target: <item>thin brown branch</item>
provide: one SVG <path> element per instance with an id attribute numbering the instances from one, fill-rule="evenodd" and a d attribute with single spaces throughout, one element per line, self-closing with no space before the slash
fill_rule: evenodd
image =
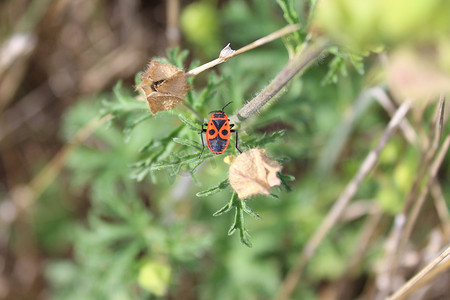
<path id="1" fill-rule="evenodd" d="M 272 41 L 294 32 L 300 29 L 300 24 L 292 24 L 284 27 L 279 30 L 274 32 L 251 43 L 235 51 L 230 48 L 228 44 L 221 52 L 218 58 L 202 65 L 189 71 L 184 75 L 188 76 L 192 76 L 197 75 L 202 72 L 224 62 L 233 57 L 258 47 Z"/>
<path id="2" fill-rule="evenodd" d="M 439 183 L 435 178 L 431 178 L 431 191 L 434 201 L 435 208 L 438 215 L 443 228 L 444 233 L 447 239 L 450 237 L 450 222 L 449 215 L 443 194 L 441 187 Z M 395 112 L 395 107 L 393 102 L 386 93 L 381 87 L 376 87 L 371 89 L 372 93 L 383 108 L 392 116 Z M 414 129 L 406 118 L 401 123 L 399 128 L 400 128 L 404 136 L 409 143 L 414 146 L 424 146 L 418 142 L 418 136 Z"/>
<path id="3" fill-rule="evenodd" d="M 179 15 L 180 5 L 179 0 L 168 0 L 166 8 L 167 23 L 166 32 L 166 36 L 168 43 L 168 47 L 174 47 L 179 45 L 180 38 L 179 25 Z"/>
<path id="4" fill-rule="evenodd" d="M 403 299 L 407 296 L 413 291 L 431 279 L 428 275 L 429 274 L 440 265 L 443 260 L 446 259 L 446 267 L 441 269 L 439 273 L 435 272 L 432 277 L 434 277 L 446 270 L 450 267 L 450 261 L 448 258 L 450 255 L 450 247 L 447 247 L 442 253 L 413 277 L 392 295 L 386 300 L 396 300 Z"/>
<path id="5" fill-rule="evenodd" d="M 429 176 L 432 160 L 436 153 L 442 129 L 444 106 L 445 99 L 443 97 L 438 106 L 435 117 L 430 130 L 429 137 L 430 142 L 428 142 L 422 153 L 412 186 L 406 198 L 402 214 L 397 215 L 389 240 L 389 250 L 386 256 L 386 276 L 384 280 L 387 284 L 380 292 L 382 296 L 389 293 L 392 288 L 393 279 L 397 271 L 401 255 L 409 237 L 418 215 L 428 193 L 429 188 L 434 176 Z M 425 179 L 427 183 L 427 187 L 422 186 Z M 415 201 L 417 193 L 420 197 Z"/>
<path id="6" fill-rule="evenodd" d="M 450 135 L 448 135 L 445 140 L 441 148 L 441 149 L 433 163 L 431 165 L 429 171 L 429 177 L 426 185 L 423 189 L 414 205 L 407 221 L 405 227 L 400 243 L 398 252 L 401 253 L 410 237 L 413 228 L 418 218 L 420 211 L 424 204 L 434 178 L 435 178 L 440 167 L 444 159 L 450 145 Z"/>
<path id="7" fill-rule="evenodd" d="M 434 204 L 436 212 L 439 217 L 443 229 L 444 235 L 444 240 L 450 240 L 450 218 L 445 198 L 441 187 L 436 178 L 433 178 L 431 186 L 431 193 L 434 200 Z"/>
<path id="8" fill-rule="evenodd" d="M 294 267 L 287 275 L 279 293 L 276 299 L 281 300 L 288 299 L 294 290 L 302 275 L 304 268 L 309 260 L 315 252 L 317 248 L 335 224 L 350 201 L 354 196 L 361 182 L 373 168 L 378 160 L 381 151 L 385 146 L 397 127 L 406 115 L 410 107 L 410 103 L 406 100 L 398 109 L 390 121 L 380 140 L 375 149 L 369 152 L 358 171 L 341 194 L 320 226 L 309 240 Z"/>
<path id="9" fill-rule="evenodd" d="M 391 117 L 395 114 L 396 108 L 393 102 L 386 93 L 381 87 L 375 87 L 371 89 L 371 93 L 382 107 L 386 110 Z M 400 124 L 399 127 L 404 136 L 408 142 L 412 145 L 418 145 L 418 137 L 414 129 L 408 120 L 404 119 Z"/>
<path id="10" fill-rule="evenodd" d="M 100 126 L 112 117 L 109 114 L 101 119 L 95 118 L 93 119 L 78 131 L 74 136 L 54 157 L 32 180 L 27 187 L 32 191 L 33 200 L 37 199 L 42 193 L 55 179 L 60 172 L 66 161 L 70 153 L 82 143 Z"/>

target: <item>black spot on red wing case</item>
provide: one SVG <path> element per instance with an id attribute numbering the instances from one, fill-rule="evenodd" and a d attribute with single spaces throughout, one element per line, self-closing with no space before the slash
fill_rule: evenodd
<path id="1" fill-rule="evenodd" d="M 224 152 L 227 148 L 229 141 L 221 138 L 218 135 L 216 138 L 208 140 L 208 145 L 210 149 L 213 153 L 219 154 Z"/>

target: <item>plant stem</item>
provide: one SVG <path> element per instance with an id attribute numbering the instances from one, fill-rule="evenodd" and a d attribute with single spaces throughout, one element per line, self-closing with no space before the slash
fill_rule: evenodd
<path id="1" fill-rule="evenodd" d="M 307 45 L 297 55 L 293 57 L 273 80 L 262 91 L 230 118 L 231 122 L 238 123 L 248 118 L 256 112 L 279 92 L 292 78 L 300 72 L 305 70 L 329 45 L 328 41 L 322 40 L 319 40 Z"/>
<path id="2" fill-rule="evenodd" d="M 348 184 L 335 203 L 323 222 L 313 235 L 308 241 L 294 267 L 288 274 L 276 299 L 279 300 L 284 300 L 289 298 L 301 278 L 304 268 L 309 260 L 313 255 L 320 244 L 328 233 L 333 227 L 352 198 L 355 194 L 360 184 L 367 175 L 373 168 L 378 160 L 380 154 L 397 127 L 406 115 L 410 107 L 410 103 L 406 100 L 397 110 L 388 125 L 375 149 L 369 152 L 358 171 L 353 178 Z"/>
<path id="3" fill-rule="evenodd" d="M 233 57 L 260 46 L 294 32 L 300 29 L 300 24 L 291 24 L 293 25 L 288 25 L 279 30 L 274 32 L 251 43 L 235 51 L 230 48 L 228 44 L 221 52 L 218 58 L 214 60 L 200 66 L 189 71 L 184 75 L 189 76 L 193 76 L 198 74 L 206 70 L 224 62 Z"/>
<path id="4" fill-rule="evenodd" d="M 387 300 L 394 300 L 403 299 L 411 292 L 422 285 L 424 280 L 426 279 L 430 280 L 425 276 L 428 274 L 440 264 L 445 259 L 450 256 L 450 247 L 447 247 L 440 255 L 425 267 L 418 273 L 407 282 L 398 290 L 392 295 Z M 441 272 L 448 270 L 449 265 L 447 262 L 447 268 L 442 269 Z M 438 274 L 434 274 L 435 277 Z"/>
<path id="5" fill-rule="evenodd" d="M 111 119 L 112 115 L 107 115 L 100 119 L 96 117 L 89 122 L 84 126 L 78 130 L 71 140 L 67 142 L 48 164 L 32 179 L 27 188 L 32 192 L 32 200 L 30 204 L 40 196 L 59 174 L 62 168 L 65 164 L 70 154 L 88 138 L 92 135 L 93 132 L 106 122 Z"/>

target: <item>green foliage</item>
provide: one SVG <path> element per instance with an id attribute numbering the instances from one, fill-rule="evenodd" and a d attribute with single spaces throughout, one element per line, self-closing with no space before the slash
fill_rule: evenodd
<path id="1" fill-rule="evenodd" d="M 450 23 L 447 17 L 450 12 L 450 5 L 447 1 L 435 0 L 417 0 L 411 3 L 406 0 L 396 1 L 394 6 L 390 0 L 371 1 L 337 0 L 318 4 L 315 16 L 315 25 L 336 42 L 349 48 L 363 50 L 369 50 L 382 45 L 394 46 L 404 43 L 413 43 L 436 40 L 448 35 L 450 29 Z"/>
<path id="2" fill-rule="evenodd" d="M 225 111 L 231 115 L 265 86 L 281 69 L 288 59 L 286 53 L 296 53 L 308 38 L 308 31 L 316 1 L 260 1 L 233 0 L 224 3 L 217 22 L 226 29 L 220 38 L 242 46 L 289 23 L 301 22 L 302 30 L 293 34 L 282 43 L 275 42 L 234 58 L 201 76 L 188 78 L 188 84 L 194 88 L 187 92 L 185 102 L 173 110 L 151 114 L 145 101 L 137 100 L 137 94 L 118 82 L 111 95 L 102 95 L 101 109 L 97 100 L 81 101 L 64 118 L 63 135 L 67 140 L 93 118 L 110 115 L 109 125 L 98 128 L 85 144 L 72 153 L 67 165 L 70 176 L 69 191 L 90 200 L 84 204 L 87 216 L 72 233 L 70 244 L 73 249 L 74 261 L 54 261 L 47 267 L 47 276 L 52 284 L 55 299 L 152 299 L 163 296 L 167 288 L 169 298 L 174 298 L 188 290 L 190 298 L 223 300 L 234 299 L 274 299 L 284 278 L 308 240 L 321 223 L 336 199 L 382 132 L 387 120 L 387 114 L 378 107 L 373 99 L 357 100 L 364 88 L 364 74 L 368 66 L 365 57 L 338 46 L 327 50 L 334 56 L 313 66 L 299 78 L 294 78 L 277 98 L 271 101 L 253 117 L 238 125 L 241 148 L 245 150 L 257 147 L 266 149 L 269 155 L 282 164 L 284 170 L 277 174 L 283 184 L 272 192 L 272 197 L 254 196 L 249 199 L 239 199 L 231 189 L 227 178 L 228 166 L 223 162 L 224 156 L 237 154 L 232 141 L 225 154 L 218 157 L 206 149 L 200 158 L 202 144 L 199 134 L 202 123 L 209 117 L 209 113 L 232 101 Z M 393 146 L 389 144 L 380 161 L 379 172 L 375 172 L 362 184 L 356 199 L 367 199 L 380 206 L 388 219 L 400 209 L 419 155 L 416 148 L 404 160 L 405 142 L 399 138 Z M 316 299 L 319 287 L 323 282 L 337 280 L 347 271 L 346 261 L 352 254 L 366 218 L 361 216 L 335 228 L 317 251 L 298 290 L 293 294 L 292 299 Z M 167 51 L 167 58 L 156 58 L 187 70 L 199 65 L 198 60 L 186 67 L 188 52 L 174 49 Z M 38 226 L 39 234 L 51 237 L 41 243 L 51 244 L 55 236 L 63 235 L 74 221 L 67 216 L 70 222 L 52 222 L 62 231 L 49 234 L 50 226 Z M 361 275 L 371 277 L 375 262 L 371 258 L 362 260 Z M 232 234 L 238 231 L 239 237 L 227 237 Z"/>
<path id="3" fill-rule="evenodd" d="M 360 75 L 364 75 L 364 66 L 362 61 L 364 56 L 356 54 L 353 54 L 347 51 L 342 50 L 337 47 L 332 47 L 327 50 L 334 56 L 329 64 L 329 68 L 328 72 L 322 81 L 322 84 L 337 83 L 338 81 L 339 75 L 344 76 L 344 77 L 348 75 L 347 64 L 350 63 L 353 67 Z"/>
<path id="4" fill-rule="evenodd" d="M 167 171 L 169 177 L 178 176 L 180 172 L 187 173 L 197 182 L 195 172 L 199 166 L 214 155 L 207 150 L 200 156 L 202 148 L 198 135 L 203 121 L 194 118 L 199 115 L 205 115 L 205 105 L 214 95 L 218 89 L 225 81 L 225 76 L 219 77 L 212 72 L 208 79 L 206 87 L 198 92 L 190 91 L 186 98 L 189 110 L 175 109 L 178 113 L 159 112 L 158 115 L 163 114 L 179 118 L 179 125 L 159 138 L 152 138 L 140 148 L 140 159 L 130 165 L 132 170 L 130 177 L 142 182 L 148 174 L 155 184 L 160 171 Z M 131 133 L 136 126 L 150 118 L 155 118 L 147 111 L 142 110 L 142 102 L 127 94 L 119 83 L 114 89 L 115 101 L 105 101 L 102 111 L 103 116 L 109 114 L 113 115 L 113 119 L 121 123 L 127 136 Z M 233 206 L 236 210 L 235 220 L 229 232 L 230 236 L 235 229 L 239 229 L 241 240 L 245 245 L 250 246 L 249 236 L 245 227 L 244 212 L 251 215 L 256 216 L 246 205 L 244 201 L 238 201 L 234 193 L 228 205 L 228 212 Z M 242 149 L 258 147 L 263 147 L 269 143 L 279 141 L 286 131 L 282 130 L 268 135 L 255 136 L 240 140 Z M 182 59 L 186 59 L 186 51 L 180 52 L 177 48 L 168 52 L 169 63 L 182 67 Z M 224 190 L 228 187 L 228 183 L 223 182 L 206 191 L 197 193 L 197 196 L 206 196 Z"/>
<path id="5" fill-rule="evenodd" d="M 283 41 L 288 52 L 290 57 L 292 57 L 298 52 L 303 41 L 305 40 L 306 36 L 305 26 L 299 31 L 295 32 L 285 37 L 283 37 Z M 294 1 L 290 0 L 276 0 L 283 12 L 284 19 L 290 24 L 296 24 L 301 23 L 297 12 L 294 7 Z M 306 25 L 305 23 L 301 25 Z"/>

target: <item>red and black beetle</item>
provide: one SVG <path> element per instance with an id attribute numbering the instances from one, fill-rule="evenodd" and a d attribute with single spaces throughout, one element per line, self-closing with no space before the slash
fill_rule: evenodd
<path id="1" fill-rule="evenodd" d="M 208 122 L 203 124 L 200 133 L 203 147 L 199 157 L 201 156 L 205 147 L 203 137 L 203 133 L 206 133 L 206 138 L 208 147 L 212 153 L 216 154 L 220 154 L 224 152 L 228 147 L 231 135 L 231 131 L 236 133 L 236 148 L 241 154 L 242 152 L 238 145 L 238 134 L 237 130 L 231 129 L 234 125 L 229 123 L 228 117 L 224 111 L 225 107 L 232 103 L 231 101 L 220 110 L 209 112 L 212 114 Z M 207 126 L 206 130 L 203 126 Z"/>

